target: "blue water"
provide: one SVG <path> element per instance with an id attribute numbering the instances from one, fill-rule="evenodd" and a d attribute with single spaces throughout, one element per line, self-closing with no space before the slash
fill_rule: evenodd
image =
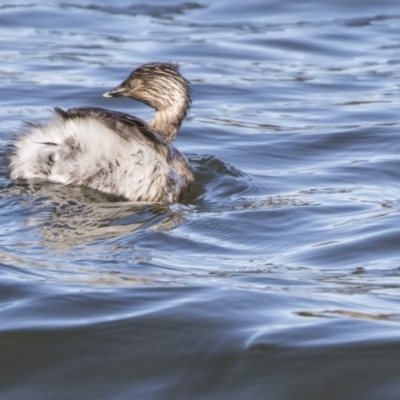
<path id="1" fill-rule="evenodd" d="M 110 1 L 36 1 L 16 3 L 6 0 L 0 2 L 0 76 L 2 83 L 0 115 L 0 399 L 328 399 L 400 399 L 400 127 L 400 3 L 388 0 L 323 1 L 267 0 L 199 2 L 149 0 L 142 3 L 131 0 Z M 132 113 L 148 121 L 154 115 L 148 107 L 128 99 L 105 99 L 102 94 L 122 81 L 137 65 L 153 61 L 179 62 L 182 74 L 192 82 L 193 106 L 177 137 L 176 145 L 188 158 L 196 174 L 196 183 L 186 203 L 170 205 L 140 205 L 130 202 L 112 202 L 106 196 L 87 189 L 40 183 L 12 183 L 7 176 L 7 147 L 23 122 L 50 117 L 52 107 L 97 106 Z"/>

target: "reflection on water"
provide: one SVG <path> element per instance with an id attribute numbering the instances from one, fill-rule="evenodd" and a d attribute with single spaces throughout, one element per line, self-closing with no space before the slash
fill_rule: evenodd
<path id="1" fill-rule="evenodd" d="M 102 238 L 103 239 L 110 238 L 135 232 L 140 229 L 157 230 L 167 230 L 183 220 L 183 216 L 178 212 L 171 211 L 167 205 L 148 205 L 117 203 L 99 203 L 85 204 L 69 200 L 64 203 L 52 200 L 51 204 L 54 208 L 49 216 L 49 220 L 45 222 L 42 228 L 43 236 L 45 240 L 45 244 L 52 244 L 58 246 L 72 246 Z M 36 225 L 38 221 L 32 220 L 28 222 Z"/>
<path id="2" fill-rule="evenodd" d="M 333 318 L 342 316 L 346 316 L 351 318 L 355 318 L 377 320 L 381 320 L 396 321 L 400 322 L 400 313 L 394 314 L 374 314 L 362 313 L 344 310 L 327 310 L 319 313 L 317 312 L 299 312 L 298 315 L 306 317 L 330 318 Z"/>

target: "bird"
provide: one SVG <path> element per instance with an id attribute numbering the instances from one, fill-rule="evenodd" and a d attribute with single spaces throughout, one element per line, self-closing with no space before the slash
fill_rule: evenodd
<path id="1" fill-rule="evenodd" d="M 194 180 L 192 168 L 182 153 L 174 147 L 172 143 L 191 105 L 191 90 L 189 81 L 182 76 L 176 64 L 163 62 L 154 62 L 140 65 L 122 83 L 103 95 L 105 97 L 118 97 L 123 96 L 135 99 L 155 109 L 154 118 L 148 123 L 137 117 L 129 114 L 97 107 L 75 107 L 65 111 L 55 106 L 52 118 L 37 122 L 26 122 L 11 144 L 8 169 L 11 180 L 38 181 L 47 181 L 60 184 L 84 186 L 126 200 L 138 202 L 159 202 L 170 203 L 182 201 L 187 195 Z"/>

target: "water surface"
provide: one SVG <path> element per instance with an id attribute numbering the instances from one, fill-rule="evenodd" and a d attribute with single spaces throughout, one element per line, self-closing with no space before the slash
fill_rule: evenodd
<path id="1" fill-rule="evenodd" d="M 399 82 L 400 46 L 400 4 L 391 0 L 345 1 L 252 0 L 245 2 L 123 1 L 63 1 L 1 2 L 0 7 L 0 74 L 3 84 L 0 112 L 0 217 L 0 319 L 1 399 L 327 399 L 399 399 L 400 387 L 399 371 L 400 200 Z M 105 99 L 100 95 L 123 80 L 134 67 L 149 61 L 179 62 L 182 73 L 192 82 L 193 105 L 175 144 L 188 158 L 196 174 L 196 184 L 186 203 L 167 206 L 114 201 L 92 190 L 48 184 L 11 182 L 7 176 L 6 147 L 25 121 L 49 118 L 53 106 L 64 108 L 85 105 L 118 109 L 150 120 L 153 111 L 129 99 Z"/>

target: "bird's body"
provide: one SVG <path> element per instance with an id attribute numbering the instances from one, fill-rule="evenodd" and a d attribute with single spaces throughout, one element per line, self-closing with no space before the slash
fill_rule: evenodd
<path id="1" fill-rule="evenodd" d="M 187 193 L 193 180 L 193 175 L 187 160 L 171 143 L 190 105 L 190 93 L 188 83 L 179 73 L 175 65 L 163 63 L 150 63 L 138 68 L 118 87 L 105 94 L 106 97 L 127 96 L 140 100 L 156 109 L 156 115 L 150 124 L 128 114 L 92 107 L 78 107 L 66 111 L 56 108 L 54 118 L 38 123 L 28 123 L 23 133 L 14 141 L 14 150 L 10 157 L 10 175 L 12 179 L 42 180 L 69 185 L 81 185 L 133 201 L 162 202 L 173 202 L 181 200 Z"/>

